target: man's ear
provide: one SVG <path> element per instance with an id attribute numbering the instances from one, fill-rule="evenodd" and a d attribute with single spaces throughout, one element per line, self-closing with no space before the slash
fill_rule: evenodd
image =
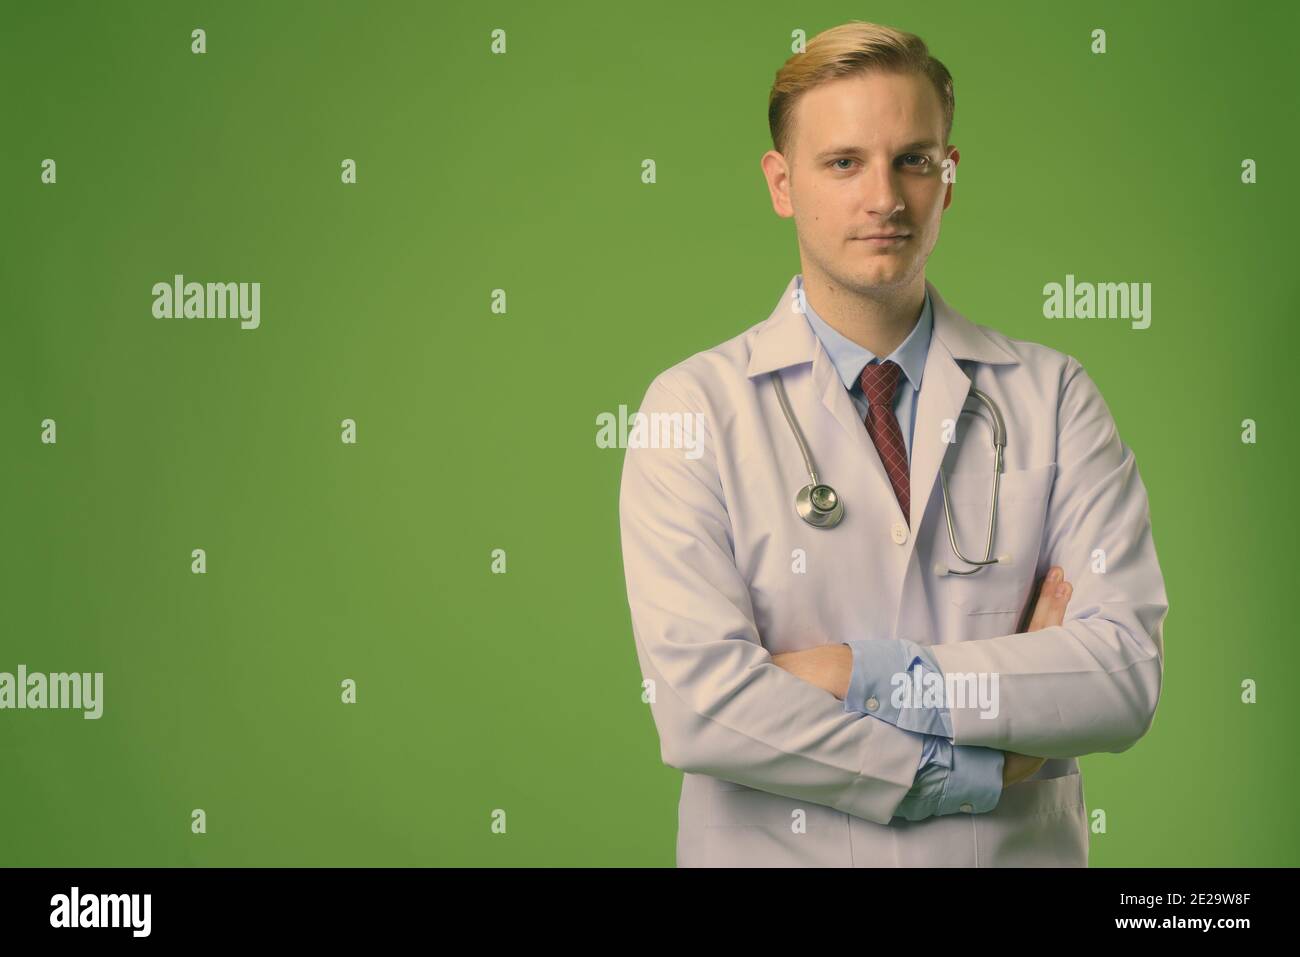
<path id="1" fill-rule="evenodd" d="M 793 218 L 793 210 L 789 195 L 789 184 L 790 180 L 789 167 L 786 157 L 774 150 L 770 150 L 760 159 L 760 165 L 766 181 L 774 211 L 782 218 Z"/>

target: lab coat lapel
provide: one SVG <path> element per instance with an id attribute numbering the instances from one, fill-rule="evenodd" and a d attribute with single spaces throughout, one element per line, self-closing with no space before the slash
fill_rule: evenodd
<path id="1" fill-rule="evenodd" d="M 859 478 L 877 486 L 870 498 L 892 503 L 893 514 L 900 520 L 903 515 L 878 453 L 852 400 L 827 353 L 802 311 L 796 297 L 797 277 L 792 277 L 778 305 L 757 333 L 747 369 L 749 378 L 811 361 L 812 394 L 820 397 L 821 403 L 843 431 L 861 463 Z M 818 421 L 798 406 L 798 400 L 792 394 L 791 399 L 816 459 Z M 819 474 L 820 481 L 835 483 L 836 478 Z"/>
<path id="2" fill-rule="evenodd" d="M 1019 360 L 986 336 L 979 328 L 949 306 L 927 279 L 926 286 L 931 298 L 934 325 L 920 391 L 912 445 L 912 460 L 910 464 L 911 527 L 915 533 L 933 493 L 940 465 L 950 446 L 947 437 L 952 434 L 950 422 L 955 425 L 973 382 L 957 360 L 968 359 L 990 364 L 1015 364 Z"/>
<path id="3" fill-rule="evenodd" d="M 912 460 L 910 466 L 910 527 L 914 532 L 918 529 L 933 489 L 941 462 L 949 446 L 945 439 L 944 422 L 957 421 L 972 382 L 938 335 L 938 309 L 935 313 L 936 328 L 928 352 L 918 399 L 912 445 Z"/>

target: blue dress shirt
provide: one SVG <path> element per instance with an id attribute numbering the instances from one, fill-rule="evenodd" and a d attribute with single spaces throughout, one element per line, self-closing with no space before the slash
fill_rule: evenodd
<path id="1" fill-rule="evenodd" d="M 923 735 L 923 749 L 914 785 L 898 808 L 898 816 L 914 821 L 959 811 L 978 813 L 993 810 L 1001 796 L 1004 753 L 998 749 L 953 745 L 951 718 L 945 705 L 899 708 L 892 701 L 894 675 L 942 673 L 919 645 L 906 639 L 877 639 L 844 640 L 853 652 L 853 667 L 844 710 L 871 715 L 904 730 Z M 933 327 L 933 309 L 927 290 L 919 320 L 903 343 L 887 358 L 899 365 L 906 380 L 895 395 L 895 409 L 910 461 L 919 393 Z M 858 381 L 863 367 L 880 359 L 864 347 L 842 335 L 818 316 L 806 298 L 802 298 L 805 316 L 826 351 L 865 424 L 869 403 Z M 797 292 L 803 292 L 802 275 L 797 276 Z"/>

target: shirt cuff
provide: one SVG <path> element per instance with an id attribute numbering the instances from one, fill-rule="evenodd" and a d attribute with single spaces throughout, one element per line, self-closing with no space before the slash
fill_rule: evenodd
<path id="1" fill-rule="evenodd" d="M 934 762 L 939 743 L 942 739 L 939 736 L 926 734 L 919 762 L 918 769 L 922 769 Z"/>
<path id="2" fill-rule="evenodd" d="M 851 648 L 853 660 L 849 686 L 844 702 L 844 711 L 872 715 L 901 729 L 924 734 L 940 735 L 951 740 L 953 736 L 951 717 L 944 701 L 943 673 L 919 644 L 906 639 L 860 639 L 841 642 Z"/>
<path id="3" fill-rule="evenodd" d="M 896 810 L 894 815 L 913 822 L 923 820 L 936 814 L 943 796 L 952 764 L 953 747 L 946 739 L 936 736 L 927 736 L 922 753 L 929 752 L 933 755 L 917 773 L 913 785 Z"/>
<path id="4" fill-rule="evenodd" d="M 974 746 L 952 746 L 951 767 L 946 776 L 944 792 L 938 802 L 936 814 L 941 815 L 956 813 L 983 813 L 993 810 L 999 802 L 1003 788 L 1003 769 L 1006 753 L 999 749 Z"/>

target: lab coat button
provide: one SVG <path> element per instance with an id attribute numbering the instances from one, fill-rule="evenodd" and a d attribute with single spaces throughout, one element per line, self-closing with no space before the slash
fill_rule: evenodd
<path id="1" fill-rule="evenodd" d="M 865 703 L 868 710 L 872 711 L 876 710 L 879 704 L 878 699 L 874 696 L 872 696 L 867 699 Z"/>
<path id="2" fill-rule="evenodd" d="M 908 536 L 908 529 L 902 522 L 896 522 L 891 528 L 892 537 L 894 542 L 901 545 L 907 542 Z"/>
<path id="3" fill-rule="evenodd" d="M 960 810 L 965 813 L 971 813 L 973 810 L 973 805 L 970 803 L 964 803 L 960 806 Z"/>

